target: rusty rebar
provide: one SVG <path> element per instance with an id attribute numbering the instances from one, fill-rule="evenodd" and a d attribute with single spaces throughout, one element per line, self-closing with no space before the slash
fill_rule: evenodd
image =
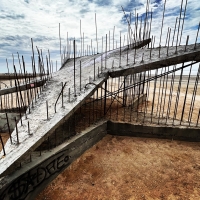
<path id="1" fill-rule="evenodd" d="M 75 58 L 76 60 L 75 51 L 75 39 L 74 41 L 74 46 L 73 44 L 74 48 L 74 97 L 76 97 L 76 88 L 75 75 L 76 75 L 75 72 Z M 83 43 L 83 45 L 84 45 L 84 44 Z"/>
<path id="2" fill-rule="evenodd" d="M 172 47 L 173 45 L 174 39 L 176 30 L 177 20 L 178 22 L 178 17 L 176 17 L 176 20 L 174 30 L 172 42 Z"/>
<path id="3" fill-rule="evenodd" d="M 197 116 L 196 128 L 198 125 L 200 114 L 200 109 L 199 107 L 198 118 Z"/>
<path id="4" fill-rule="evenodd" d="M 160 39 L 159 46 L 161 46 L 161 42 L 162 34 L 163 27 L 164 17 L 165 12 L 166 0 L 165 0 L 164 5 L 163 13 L 162 22 L 161 28 Z"/>
<path id="5" fill-rule="evenodd" d="M 174 121 L 176 118 L 178 106 L 180 93 L 182 79 L 183 71 L 183 67 L 181 70 L 181 74 L 180 75 L 178 88 L 176 98 L 175 106 L 173 120 L 173 124 L 174 126 Z M 183 64 L 184 66 L 184 63 Z"/>
<path id="6" fill-rule="evenodd" d="M 189 39 L 189 35 L 187 35 L 186 43 L 185 48 L 185 52 L 188 50 L 186 49 L 188 44 Z"/>
<path id="7" fill-rule="evenodd" d="M 4 144 L 0 133 L 0 140 L 1 142 L 4 155 L 5 157 L 6 155 Z"/>
<path id="8" fill-rule="evenodd" d="M 193 90 L 192 99 L 190 104 L 190 108 L 188 117 L 189 125 L 189 127 L 191 122 L 192 116 L 194 105 L 195 100 L 196 96 L 196 93 L 199 80 L 200 70 L 200 63 L 199 66 L 195 82 L 195 85 Z"/>
<path id="9" fill-rule="evenodd" d="M 10 126 L 7 112 L 6 113 L 6 119 L 9 133 L 10 139 L 11 145 L 12 143 L 12 139 Z"/>
<path id="10" fill-rule="evenodd" d="M 17 140 L 17 144 L 19 144 L 19 139 L 18 130 L 16 116 L 15 119 L 15 124 L 16 132 Z"/>
<path id="11" fill-rule="evenodd" d="M 31 135 L 30 130 L 30 125 L 28 120 L 28 134 Z"/>
<path id="12" fill-rule="evenodd" d="M 188 90 L 190 79 L 192 68 L 192 63 L 190 67 L 189 75 L 187 83 L 185 95 L 183 105 L 181 117 L 180 122 L 180 126 L 182 121 L 183 121 L 183 117 L 185 109 L 186 102 Z"/>
<path id="13" fill-rule="evenodd" d="M 196 37 L 194 48 L 195 49 L 196 49 L 196 45 L 198 37 L 200 26 L 200 21 L 199 24 Z"/>
<path id="14" fill-rule="evenodd" d="M 184 10 L 184 14 L 182 26 L 181 30 L 180 39 L 179 45 L 180 47 L 182 35 L 184 23 L 186 11 L 187 5 L 187 0 L 186 0 L 185 9 Z"/>
<path id="15" fill-rule="evenodd" d="M 93 79 L 95 82 L 95 57 L 94 60 L 94 79 Z"/>
<path id="16" fill-rule="evenodd" d="M 177 35 L 176 46 L 175 55 L 177 53 L 178 39 L 179 35 L 180 23 L 181 19 L 182 11 L 183 0 L 182 0 L 181 5 L 180 14 L 179 19 L 178 30 Z"/>
<path id="17" fill-rule="evenodd" d="M 46 100 L 46 109 L 47 119 L 47 121 L 49 117 L 48 108 L 48 100 Z"/>
<path id="18" fill-rule="evenodd" d="M 169 44 L 170 40 L 171 28 L 169 28 L 169 35 L 168 42 L 167 51 L 167 55 L 168 57 Z"/>
<path id="19" fill-rule="evenodd" d="M 156 69 L 155 77 L 156 77 L 154 81 L 154 85 L 153 98 L 152 103 L 151 116 L 151 124 L 152 122 L 153 113 L 154 107 L 155 95 L 156 89 L 156 85 L 157 79 L 158 69 Z"/>

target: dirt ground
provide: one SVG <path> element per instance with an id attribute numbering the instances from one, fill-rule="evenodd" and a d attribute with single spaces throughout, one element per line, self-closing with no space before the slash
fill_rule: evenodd
<path id="1" fill-rule="evenodd" d="M 191 143 L 187 142 L 144 138 L 118 137 L 108 135 L 86 152 L 62 173 L 38 196 L 36 200 L 52 200 L 56 199 L 63 200 L 101 199 L 110 200 L 147 199 L 200 199 L 200 157 L 199 155 L 200 147 L 199 143 Z"/>

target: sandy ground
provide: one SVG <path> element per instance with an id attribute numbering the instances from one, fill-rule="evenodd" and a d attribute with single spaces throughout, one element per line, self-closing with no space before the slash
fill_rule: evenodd
<path id="1" fill-rule="evenodd" d="M 107 200 L 150 199 L 200 199 L 200 159 L 199 152 L 200 148 L 199 143 L 192 143 L 176 141 L 156 139 L 121 137 L 107 135 L 98 143 L 86 152 L 52 182 L 35 200 L 48 200 L 52 199 L 67 200 L 103 199 Z"/>

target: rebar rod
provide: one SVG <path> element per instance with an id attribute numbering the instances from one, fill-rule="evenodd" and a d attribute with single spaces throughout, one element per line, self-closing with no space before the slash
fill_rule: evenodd
<path id="1" fill-rule="evenodd" d="M 98 45 L 97 32 L 97 26 L 96 13 L 95 14 L 95 21 L 96 33 L 96 37 L 97 49 L 97 54 L 98 52 Z"/>
<path id="2" fill-rule="evenodd" d="M 188 50 L 186 49 L 188 44 L 189 39 L 189 35 L 187 35 L 186 43 L 185 48 L 185 52 Z"/>
<path id="3" fill-rule="evenodd" d="M 104 116 L 106 113 L 106 99 L 107 85 L 107 79 L 105 82 L 105 91 L 104 95 L 105 93 L 104 97 L 105 95 L 104 100 Z"/>
<path id="4" fill-rule="evenodd" d="M 194 48 L 195 49 L 196 49 L 196 45 L 198 37 L 200 26 L 200 21 L 199 24 L 196 37 Z"/>
<path id="5" fill-rule="evenodd" d="M 174 30 L 172 41 L 172 47 L 173 45 L 174 39 L 176 30 L 177 20 L 178 22 L 178 17 L 176 17 L 176 20 Z"/>
<path id="6" fill-rule="evenodd" d="M 179 19 L 178 30 L 177 34 L 176 47 L 175 53 L 177 53 L 178 37 L 179 35 L 180 23 L 182 12 L 182 10 L 183 0 L 182 0 L 181 5 L 180 14 Z"/>
<path id="7" fill-rule="evenodd" d="M 28 133 L 30 136 L 30 125 L 28 120 Z"/>
<path id="8" fill-rule="evenodd" d="M 163 27 L 164 17 L 165 12 L 166 0 L 165 0 L 164 5 L 163 13 L 162 22 L 161 28 L 160 39 L 159 46 L 161 46 L 161 42 L 162 34 Z"/>
<path id="9" fill-rule="evenodd" d="M 165 45 L 166 48 L 167 44 L 169 33 L 169 26 L 168 28 L 167 35 Z"/>
<path id="10" fill-rule="evenodd" d="M 16 116 L 15 118 L 15 122 L 16 134 L 17 140 L 17 144 L 19 144 L 19 139 L 18 130 Z"/>
<path id="11" fill-rule="evenodd" d="M 152 104 L 151 115 L 151 122 L 152 124 L 152 119 L 154 107 L 155 95 L 156 89 L 156 85 L 157 79 L 158 78 L 155 78 L 154 83 L 154 87 L 153 96 Z M 155 77 L 158 77 L 157 76 L 158 70 L 157 68 L 156 70 Z"/>
<path id="12" fill-rule="evenodd" d="M 166 99 L 166 95 L 168 82 L 168 75 L 167 73 L 166 83 L 165 84 L 165 88 L 164 101 L 162 112 L 162 119 L 163 117 L 164 111 Z M 169 70 L 169 65 L 168 67 L 168 72 Z"/>
<path id="13" fill-rule="evenodd" d="M 180 39 L 179 45 L 180 47 L 182 35 L 184 24 L 185 17 L 187 5 L 187 0 L 186 0 L 185 9 L 184 10 L 184 14 L 182 26 L 181 30 Z"/>
<path id="14" fill-rule="evenodd" d="M 121 67 L 121 31 L 120 34 L 120 54 L 119 67 Z"/>
<path id="15" fill-rule="evenodd" d="M 4 144 L 0 133 L 0 139 L 3 151 L 4 156 L 6 156 L 6 154 Z"/>
<path id="16" fill-rule="evenodd" d="M 195 84 L 194 88 L 191 102 L 190 107 L 188 118 L 189 124 L 189 127 L 191 122 L 192 116 L 194 105 L 195 100 L 196 96 L 196 93 L 198 84 L 200 71 L 200 63 L 199 66 L 195 82 Z"/>
<path id="17" fill-rule="evenodd" d="M 76 75 L 75 70 L 75 58 L 76 60 L 75 51 L 75 39 L 74 41 L 74 46 L 73 44 L 74 48 L 74 97 L 76 97 L 76 88 L 75 75 Z"/>
<path id="18" fill-rule="evenodd" d="M 159 87 L 159 91 L 157 101 L 158 101 L 156 111 L 156 115 L 157 117 L 158 108 L 160 101 L 160 95 L 161 85 L 162 77 L 160 78 Z M 162 75 L 163 68 L 161 69 L 161 73 Z"/>
<path id="19" fill-rule="evenodd" d="M 200 109 L 199 107 L 198 118 L 197 116 L 196 128 L 198 125 L 200 114 Z"/>
<path id="20" fill-rule="evenodd" d="M 6 119 L 9 133 L 10 139 L 11 145 L 12 143 L 12 139 L 10 126 L 7 112 L 6 113 Z"/>
<path id="21" fill-rule="evenodd" d="M 190 79 L 192 68 L 192 63 L 190 67 L 189 75 L 187 83 L 185 95 L 183 105 L 181 117 L 180 122 L 180 126 L 182 121 L 183 121 L 183 117 L 185 109 L 186 102 L 188 90 Z"/>
<path id="22" fill-rule="evenodd" d="M 46 111 L 47 119 L 47 121 L 49 117 L 48 108 L 48 100 L 46 100 L 46 109 L 47 113 Z"/>
<path id="23" fill-rule="evenodd" d="M 82 76 L 81 65 L 81 59 L 80 62 L 80 92 L 81 90 L 81 80 Z"/>
<path id="24" fill-rule="evenodd" d="M 169 28 L 169 36 L 168 40 L 167 53 L 167 57 L 168 55 L 169 48 L 170 36 L 171 32 L 171 28 Z"/>
<path id="25" fill-rule="evenodd" d="M 145 103 L 144 112 L 143 119 L 143 123 L 144 123 L 146 115 L 147 108 L 148 104 L 148 100 L 149 90 L 150 85 L 149 87 L 150 82 L 147 82 L 146 87 L 146 91 L 145 96 L 146 94 Z M 148 78 L 146 79 L 149 79 L 149 74 L 150 70 L 148 70 Z"/>
<path id="26" fill-rule="evenodd" d="M 113 32 L 113 51 L 114 49 L 114 35 L 115 31 L 115 27 L 114 25 Z"/>
<path id="27" fill-rule="evenodd" d="M 94 60 L 94 79 L 93 79 L 95 82 L 95 57 Z"/>
<path id="28" fill-rule="evenodd" d="M 105 70 L 107 67 L 107 62 L 106 64 L 107 60 L 107 33 L 106 36 L 106 43 L 105 56 Z"/>
<path id="29" fill-rule="evenodd" d="M 161 100 L 159 107 L 160 106 L 159 110 L 158 123 L 159 125 L 160 121 L 160 117 L 161 111 L 163 100 L 163 94 L 164 90 L 163 92 L 164 88 L 165 78 L 167 76 L 164 76 L 162 86 Z M 166 71 L 166 66 L 165 68 L 165 73 Z"/>
<path id="30" fill-rule="evenodd" d="M 183 67 L 181 70 L 181 74 L 180 75 L 178 88 L 176 98 L 175 106 L 173 120 L 173 124 L 174 126 L 174 121 L 176 118 L 178 106 L 180 93 L 182 79 L 183 71 Z M 184 66 L 184 63 L 183 64 Z"/>

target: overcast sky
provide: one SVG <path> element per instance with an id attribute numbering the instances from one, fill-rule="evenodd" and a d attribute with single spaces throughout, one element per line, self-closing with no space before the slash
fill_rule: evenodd
<path id="1" fill-rule="evenodd" d="M 82 34 L 84 33 L 85 41 L 85 46 L 91 43 L 91 38 L 93 41 L 93 46 L 96 47 L 95 38 L 96 38 L 95 17 L 96 12 L 98 38 L 99 42 L 99 50 L 101 47 L 101 43 L 102 35 L 105 39 L 105 35 L 110 33 L 111 41 L 112 39 L 113 29 L 115 25 L 115 38 L 119 43 L 120 30 L 123 38 L 127 33 L 127 23 L 122 10 L 122 6 L 127 14 L 132 13 L 132 29 L 134 32 L 135 8 L 140 20 L 145 18 L 146 6 L 146 0 L 81 0 L 77 1 L 69 0 L 58 0 L 54 1 L 50 0 L 0 0 L 0 72 L 6 72 L 6 58 L 8 59 L 10 71 L 12 68 L 12 53 L 15 58 L 15 64 L 18 65 L 17 56 L 17 51 L 20 55 L 24 55 L 27 68 L 30 68 L 31 56 L 31 38 L 33 38 L 34 43 L 34 47 L 37 46 L 46 54 L 48 49 L 50 50 L 53 63 L 58 59 L 58 67 L 60 62 L 59 55 L 60 48 L 59 37 L 59 22 L 61 28 L 62 46 L 66 45 L 67 31 L 68 33 L 68 38 L 75 38 L 77 41 L 77 45 L 80 40 L 80 19 Z M 189 43 L 194 43 L 196 37 L 198 26 L 200 19 L 200 4 L 199 0 L 188 0 L 183 32 L 182 43 L 185 44 L 187 35 L 190 35 Z M 173 32 L 176 19 L 179 15 L 181 6 L 181 0 L 166 0 L 166 7 L 163 30 L 162 44 L 165 44 L 165 40 L 169 26 L 171 29 L 171 35 Z M 151 35 L 156 36 L 156 44 L 158 44 L 161 30 L 164 0 L 151 0 L 149 10 L 153 12 L 152 29 Z M 183 0 L 183 10 L 184 12 L 186 0 Z M 180 28 L 182 25 L 182 19 L 180 22 Z M 198 42 L 200 42 L 200 37 L 198 37 Z M 182 18 L 184 13 L 182 12 Z"/>

